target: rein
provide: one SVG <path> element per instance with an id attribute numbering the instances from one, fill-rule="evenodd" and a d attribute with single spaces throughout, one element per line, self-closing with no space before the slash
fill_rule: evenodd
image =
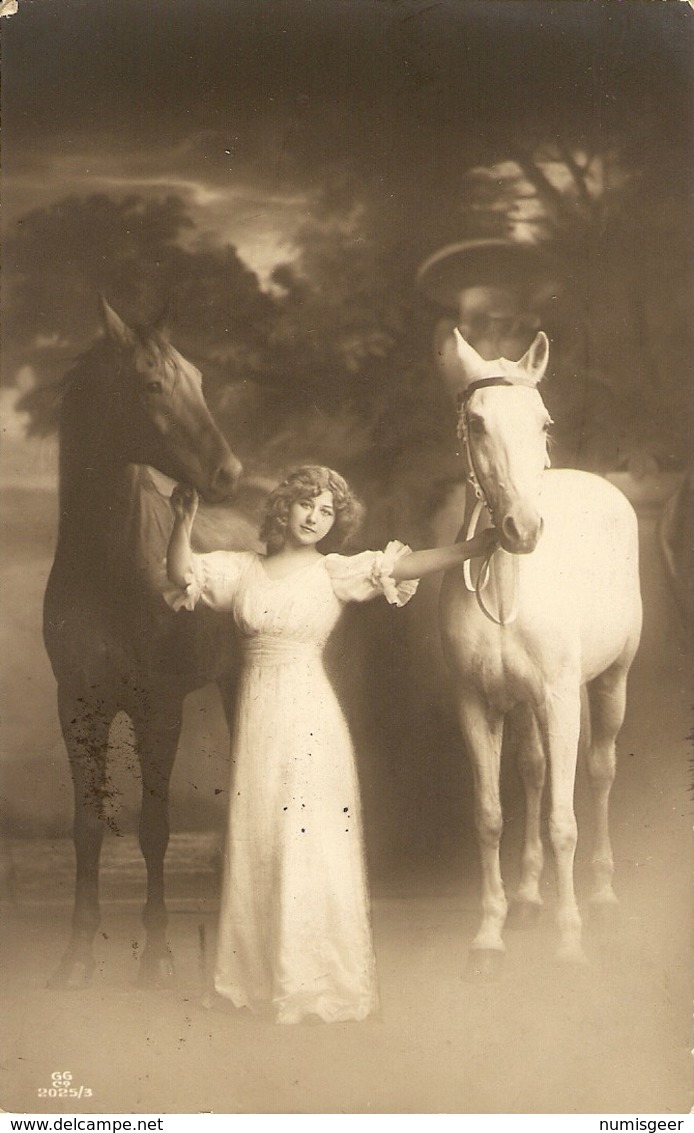
<path id="1" fill-rule="evenodd" d="M 503 387 L 522 386 L 535 389 L 535 383 L 498 375 L 480 379 L 469 384 L 459 397 L 457 436 L 462 441 L 468 470 L 467 478 L 475 494 L 476 501 L 466 532 L 466 540 L 472 538 L 476 532 L 483 507 L 491 514 L 491 508 L 477 474 L 469 438 L 468 403 L 472 395 L 480 389 L 491 387 Z M 475 594 L 481 610 L 495 624 L 504 626 L 514 623 L 518 613 L 518 580 L 519 572 L 517 556 L 513 556 L 514 575 L 513 580 L 513 599 L 510 612 L 503 618 L 496 615 L 486 604 L 483 593 L 491 578 L 491 561 L 497 550 L 507 554 L 502 548 L 494 548 L 484 556 L 476 580 L 472 580 L 472 573 L 469 558 L 463 562 L 463 574 L 466 590 Z"/>
<path id="2" fill-rule="evenodd" d="M 483 593 L 489 582 L 491 575 L 491 560 L 496 553 L 507 554 L 502 548 L 492 548 L 483 558 L 476 580 L 472 580 L 472 573 L 469 558 L 463 561 L 463 576 L 466 589 L 470 592 L 475 594 L 481 610 L 491 621 L 500 626 L 510 625 L 516 620 L 518 612 L 518 590 L 519 568 L 517 555 L 512 555 L 513 573 L 513 598 L 510 611 L 505 617 L 498 616 L 487 604 Z M 482 510 L 485 505 L 486 501 L 477 499 L 466 533 L 466 541 L 473 537 L 476 532 Z"/>

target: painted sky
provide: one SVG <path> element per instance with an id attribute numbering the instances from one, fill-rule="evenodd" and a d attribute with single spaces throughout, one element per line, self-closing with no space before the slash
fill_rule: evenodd
<path id="1" fill-rule="evenodd" d="M 18 13 L 3 20 L 3 223 L 11 227 L 23 213 L 69 194 L 180 193 L 197 225 L 194 238 L 232 243 L 264 279 L 276 261 L 292 255 L 292 236 L 307 213 L 328 169 L 340 167 L 357 172 L 375 191 L 396 196 L 406 179 L 423 200 L 431 200 L 498 131 L 536 121 L 609 126 L 648 116 L 659 106 L 674 146 L 686 144 L 690 110 L 692 11 L 686 3 L 604 0 L 257 0 L 29 0 L 20 0 Z"/>

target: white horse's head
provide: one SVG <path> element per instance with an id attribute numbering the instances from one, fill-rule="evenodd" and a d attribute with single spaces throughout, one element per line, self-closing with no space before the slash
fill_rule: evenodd
<path id="1" fill-rule="evenodd" d="M 525 554 L 533 551 L 541 534 L 540 492 L 543 472 L 549 467 L 547 435 L 551 420 L 537 388 L 547 368 L 549 349 L 548 337 L 540 331 L 523 357 L 516 362 L 503 358 L 484 360 L 455 328 L 454 332 L 460 377 L 460 401 L 459 434 L 463 443 L 472 483 L 478 486 L 500 533 L 501 546 L 510 553 Z"/>

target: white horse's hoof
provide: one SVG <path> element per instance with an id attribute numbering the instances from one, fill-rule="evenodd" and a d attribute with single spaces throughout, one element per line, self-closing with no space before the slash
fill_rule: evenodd
<path id="1" fill-rule="evenodd" d="M 571 945 L 564 945 L 559 947 L 556 954 L 556 959 L 559 964 L 567 968 L 571 968 L 577 971 L 587 970 L 588 966 L 588 960 L 581 946 L 573 944 Z"/>
<path id="2" fill-rule="evenodd" d="M 620 908 L 617 901 L 591 901 L 587 909 L 590 928 L 602 936 L 615 936 L 618 932 L 620 925 Z"/>
<path id="3" fill-rule="evenodd" d="M 493 982 L 501 977 L 505 954 L 502 950 L 494 949 L 481 949 L 472 948 L 469 953 L 465 976 L 467 981 L 481 983 Z"/>

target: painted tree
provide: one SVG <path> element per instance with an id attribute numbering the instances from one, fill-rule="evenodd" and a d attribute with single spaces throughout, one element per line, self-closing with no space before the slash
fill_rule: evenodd
<path id="1" fill-rule="evenodd" d="M 685 297 L 692 289 L 692 249 L 681 154 L 675 159 L 653 123 L 640 123 L 638 133 L 621 132 L 611 143 L 561 140 L 549 142 L 529 135 L 508 145 L 504 159 L 471 169 L 464 179 L 462 208 L 469 230 L 550 246 L 563 265 L 563 294 L 557 306 L 557 390 L 566 441 L 579 463 L 602 468 L 654 460 L 660 467 L 680 466 L 688 454 L 688 405 L 691 395 L 690 359 L 692 345 Z"/>
<path id="2" fill-rule="evenodd" d="M 5 381 L 21 368 L 33 370 L 36 384 L 25 396 L 22 407 L 30 411 L 33 431 L 44 432 L 55 428 L 55 385 L 76 356 L 89 345 L 97 328 L 97 295 L 101 291 L 129 322 L 149 321 L 165 307 L 179 346 L 198 362 L 212 386 L 225 387 L 243 379 L 248 383 L 265 370 L 265 341 L 274 310 L 273 299 L 261 290 L 257 277 L 240 259 L 232 246 L 214 247 L 189 240 L 193 226 L 182 201 L 174 196 L 149 201 L 133 195 L 118 199 L 102 194 L 82 198 L 71 197 L 26 215 L 4 242 L 4 319 L 8 330 L 3 337 Z"/>

